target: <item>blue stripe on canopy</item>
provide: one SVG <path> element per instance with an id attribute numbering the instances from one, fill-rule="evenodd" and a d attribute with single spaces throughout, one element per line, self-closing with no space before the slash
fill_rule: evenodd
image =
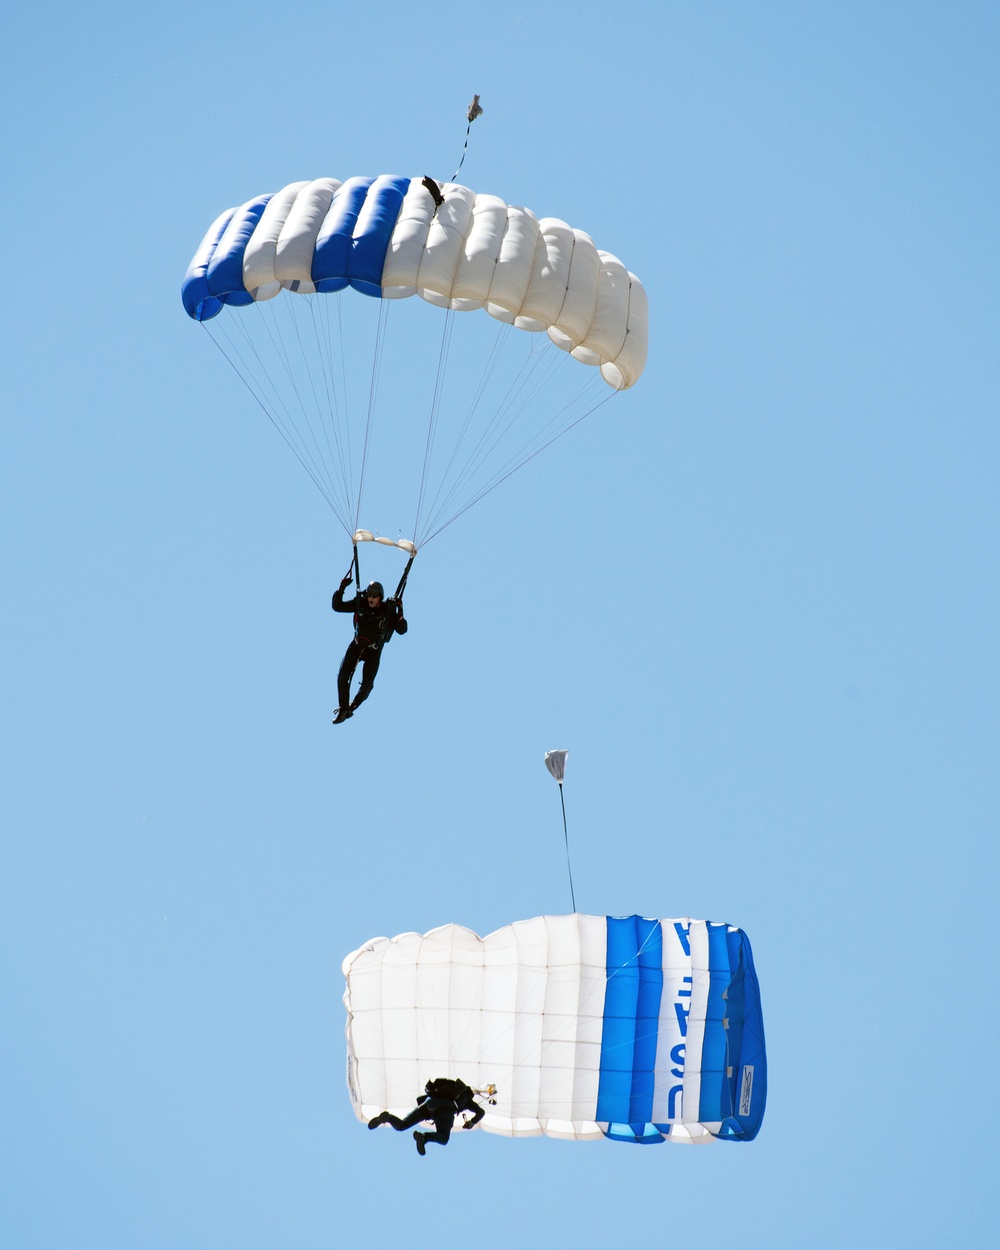
<path id="1" fill-rule="evenodd" d="M 318 292 L 328 293 L 341 290 L 348 285 L 347 268 L 356 223 L 370 188 L 375 179 L 371 177 L 354 177 L 345 181 L 336 191 L 322 225 L 312 259 L 311 278 Z"/>
<path id="2" fill-rule="evenodd" d="M 662 1141 L 660 1133 L 651 1126 L 658 1023 L 663 982 L 662 963 L 662 934 L 659 922 L 634 916 L 625 918 L 607 917 L 606 986 L 596 1119 L 611 1124 L 607 1135 L 628 1140 Z"/>
<path id="3" fill-rule="evenodd" d="M 719 1136 L 723 1140 L 753 1140 L 759 1132 L 765 1109 L 767 1086 L 767 1070 L 759 988 L 749 939 L 740 929 L 728 933 L 729 959 L 733 973 L 727 996 L 727 1003 L 730 1026 L 728 1032 L 729 1051 L 732 1074 L 729 1081 L 733 1109 L 723 1121 Z M 752 1070 L 750 1108 L 741 1109 L 741 1091 L 748 1067 Z"/>
<path id="4" fill-rule="evenodd" d="M 238 306 L 254 302 L 243 284 L 243 263 L 246 247 L 272 195 L 268 194 L 256 198 L 237 209 L 221 238 L 206 271 L 206 279 L 210 293 L 228 304 Z"/>
<path id="5" fill-rule="evenodd" d="M 411 180 L 406 177 L 379 176 L 370 188 L 362 211 L 359 215 L 347 263 L 347 278 L 353 288 L 370 296 L 381 297 L 381 281 L 390 239 L 395 228 L 406 192 Z"/>
<path id="6" fill-rule="evenodd" d="M 710 981 L 700 1067 L 701 1073 L 699 1120 L 711 1122 L 721 1120 L 732 1113 L 732 1106 L 726 1075 L 728 1060 L 728 1005 L 725 996 L 732 978 L 726 925 L 708 922 L 706 927 L 708 935 Z"/>
<path id="7" fill-rule="evenodd" d="M 206 236 L 190 264 L 182 284 L 182 303 L 188 315 L 198 321 L 210 320 L 222 310 L 222 301 L 211 295 L 206 278 L 206 272 L 221 238 L 237 210 L 231 209 L 218 218 Z"/>

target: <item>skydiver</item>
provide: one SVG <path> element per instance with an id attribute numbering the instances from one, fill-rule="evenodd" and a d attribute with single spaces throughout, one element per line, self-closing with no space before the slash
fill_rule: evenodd
<path id="1" fill-rule="evenodd" d="M 366 590 L 345 603 L 343 593 L 352 580 L 350 570 L 344 577 L 332 597 L 332 609 L 337 612 L 354 612 L 355 637 L 349 645 L 339 670 L 337 682 L 339 704 L 332 723 L 339 724 L 352 715 L 359 705 L 366 700 L 371 692 L 379 666 L 381 649 L 394 633 L 406 634 L 408 626 L 402 612 L 402 604 L 394 599 L 385 600 L 383 586 L 377 581 L 370 582 Z M 359 661 L 363 666 L 361 685 L 354 699 L 350 701 L 350 687 L 352 678 Z"/>
<path id="2" fill-rule="evenodd" d="M 473 1112 L 472 1118 L 463 1120 L 463 1129 L 473 1129 L 485 1115 L 485 1109 L 475 1101 L 475 1091 L 461 1080 L 448 1078 L 437 1078 L 426 1082 L 425 1093 L 418 1097 L 417 1106 L 403 1120 L 385 1111 L 368 1121 L 368 1129 L 374 1129 L 387 1123 L 397 1131 L 404 1131 L 423 1121 L 433 1121 L 436 1130 L 433 1134 L 414 1130 L 413 1136 L 418 1153 L 423 1157 L 427 1142 L 438 1142 L 444 1146 L 448 1143 L 455 1118 L 463 1111 Z"/>

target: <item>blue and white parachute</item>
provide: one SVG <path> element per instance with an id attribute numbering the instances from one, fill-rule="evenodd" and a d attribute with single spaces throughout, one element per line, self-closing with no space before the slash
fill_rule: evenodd
<path id="1" fill-rule="evenodd" d="M 555 218 L 539 219 L 528 209 L 508 205 L 494 195 L 480 195 L 459 184 L 443 184 L 434 196 L 425 179 L 383 176 L 296 182 L 274 195 L 262 195 L 219 216 L 190 264 L 181 293 L 188 315 L 203 322 L 218 314 L 224 304 L 238 306 L 273 298 L 283 289 L 302 294 L 337 292 L 349 286 L 368 295 L 397 299 L 417 294 L 432 304 L 464 311 L 485 308 L 493 317 L 531 331 L 546 331 L 556 345 L 585 363 L 600 365 L 605 380 L 616 389 L 631 387 L 641 374 L 646 359 L 647 307 L 643 285 L 612 254 L 598 251 L 588 235 Z"/>
<path id="2" fill-rule="evenodd" d="M 378 388 L 395 372 L 409 388 L 389 405 L 390 442 L 416 419 L 422 432 L 413 475 L 420 489 L 412 539 L 423 543 L 608 397 L 607 386 L 589 392 L 573 360 L 597 367 L 596 375 L 614 391 L 629 389 L 643 372 L 647 351 L 648 306 L 642 283 L 614 255 L 598 249 L 584 231 L 461 185 L 417 178 L 381 176 L 300 181 L 226 211 L 210 227 L 188 268 L 181 292 L 186 312 L 209 329 L 226 355 L 296 453 L 350 534 L 358 526 Z M 414 294 L 443 310 L 440 340 L 427 348 L 393 329 L 384 361 L 386 306 Z M 456 357 L 464 370 L 477 353 L 451 343 L 451 313 L 480 309 L 495 319 L 477 365 L 462 391 L 450 389 Z M 338 337 L 365 316 L 365 300 L 327 298 L 348 288 L 377 298 L 382 317 L 370 333 L 371 364 L 361 368 L 362 351 Z M 572 365 L 564 382 L 552 382 L 559 359 Z M 417 392 L 425 357 L 429 373 L 425 401 Z M 351 410 L 365 416 L 364 428 L 349 428 Z M 541 341 L 560 350 L 541 355 Z M 440 429 L 452 417 L 455 434 Z"/>
<path id="3" fill-rule="evenodd" d="M 458 924 L 371 941 L 344 959 L 349 1091 L 356 1116 L 365 1121 L 386 1109 L 400 1116 L 411 1110 L 427 1079 L 456 1076 L 475 1089 L 496 1088 L 481 1127 L 506 1136 L 545 1135 L 576 1140 L 608 1139 L 635 1143 L 749 1141 L 759 1133 L 766 1100 L 766 1063 L 759 991 L 749 941 L 738 927 L 697 920 L 598 917 L 576 914 L 517 921 L 483 938 Z"/>

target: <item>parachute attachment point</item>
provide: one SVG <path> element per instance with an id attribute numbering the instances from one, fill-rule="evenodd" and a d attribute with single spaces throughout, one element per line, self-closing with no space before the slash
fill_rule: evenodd
<path id="1" fill-rule="evenodd" d="M 359 529 L 352 535 L 352 540 L 355 545 L 361 542 L 374 542 L 381 545 L 396 547 L 413 557 L 418 549 L 412 541 L 403 539 L 393 540 L 385 536 L 377 536 L 370 531 Z"/>
<path id="2" fill-rule="evenodd" d="M 428 191 L 434 200 L 436 208 L 440 208 L 444 203 L 444 198 L 441 192 L 439 184 L 429 176 L 424 176 L 422 180 L 422 184 Z"/>

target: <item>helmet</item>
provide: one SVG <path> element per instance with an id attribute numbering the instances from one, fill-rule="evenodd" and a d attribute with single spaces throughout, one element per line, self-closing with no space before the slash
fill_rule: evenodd
<path id="1" fill-rule="evenodd" d="M 368 586 L 365 592 L 366 596 L 377 596 L 380 598 L 384 598 L 384 592 L 382 584 L 377 581 L 371 581 Z"/>

